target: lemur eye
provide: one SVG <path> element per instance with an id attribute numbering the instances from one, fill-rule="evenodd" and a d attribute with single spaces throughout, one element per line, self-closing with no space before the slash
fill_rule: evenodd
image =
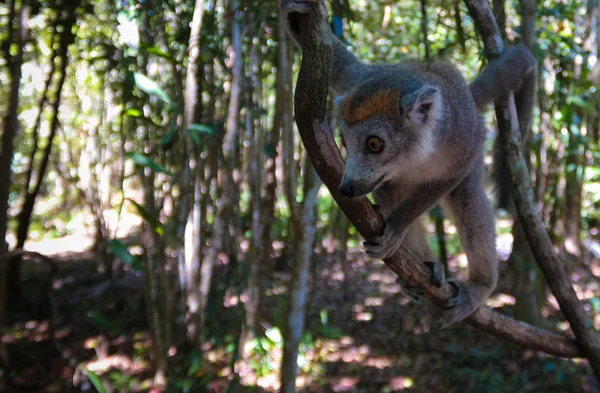
<path id="1" fill-rule="evenodd" d="M 373 153 L 379 153 L 383 150 L 384 144 L 383 140 L 377 137 L 373 136 L 372 136 L 367 139 L 366 144 L 367 148 Z"/>

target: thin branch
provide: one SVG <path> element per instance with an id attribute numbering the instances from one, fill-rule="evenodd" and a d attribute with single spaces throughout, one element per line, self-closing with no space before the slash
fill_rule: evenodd
<path id="1" fill-rule="evenodd" d="M 320 178 L 328 188 L 333 198 L 363 237 L 369 238 L 383 230 L 384 224 L 381 218 L 375 211 L 367 198 L 348 199 L 341 196 L 337 188 L 341 180 L 344 163 L 325 118 L 325 111 L 332 60 L 332 42 L 325 7 L 322 1 L 317 2 L 313 0 L 305 3 L 314 5 L 310 13 L 297 15 L 301 42 L 303 50 L 302 61 L 295 93 L 295 118 L 303 142 L 309 156 Z M 526 348 L 542 351 L 552 355 L 563 357 L 579 357 L 581 354 L 573 339 L 543 330 L 502 315 L 486 307 L 482 307 L 464 321 L 482 331 Z M 423 288 L 427 298 L 440 307 L 450 298 L 455 295 L 453 287 L 445 283 L 440 289 L 430 284 L 430 270 L 405 248 L 401 247 L 397 253 L 383 261 L 391 270 L 412 286 Z M 281 0 L 282 7 L 286 7 L 290 0 Z"/>
<path id="2" fill-rule="evenodd" d="M 535 203 L 526 162 L 520 146 L 520 133 L 515 103 L 513 94 L 509 94 L 496 102 L 496 115 L 503 143 L 503 148 L 508 160 L 513 182 L 513 193 L 522 225 L 534 255 L 543 274 L 564 315 L 569 322 L 581 351 L 588 359 L 596 375 L 600 380 L 600 337 L 594 329 L 594 323 L 585 311 L 570 283 L 566 270 L 555 252 L 552 244 Z M 503 49 L 503 44 L 497 25 L 487 1 L 477 0 L 465 0 L 470 13 L 483 39 L 487 57 L 490 61 L 499 56 Z"/>

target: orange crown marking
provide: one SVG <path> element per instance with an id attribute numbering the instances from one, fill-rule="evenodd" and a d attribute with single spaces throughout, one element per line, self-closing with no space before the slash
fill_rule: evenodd
<path id="1" fill-rule="evenodd" d="M 356 108 L 351 96 L 345 100 L 342 113 L 346 124 L 352 125 L 365 120 L 370 117 L 378 115 L 388 115 L 393 118 L 397 113 L 398 109 L 399 92 L 397 91 L 386 90 L 375 92 L 372 96 L 358 104 Z"/>

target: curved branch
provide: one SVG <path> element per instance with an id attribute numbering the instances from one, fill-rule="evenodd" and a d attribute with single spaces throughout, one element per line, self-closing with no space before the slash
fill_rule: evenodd
<path id="1" fill-rule="evenodd" d="M 600 379 L 600 335 L 595 331 L 593 322 L 587 314 L 572 287 L 565 269 L 555 252 L 538 210 L 535 205 L 529 174 L 524 156 L 521 148 L 519 127 L 513 93 L 496 101 L 496 116 L 500 132 L 503 136 L 503 149 L 508 160 L 513 182 L 513 193 L 521 222 L 530 246 L 538 264 L 551 290 L 576 337 L 577 342 L 583 353 L 587 357 L 596 376 Z M 503 43 L 497 25 L 487 1 L 477 0 L 465 0 L 470 13 L 483 39 L 487 57 L 490 61 L 499 56 L 503 49 Z"/>
<path id="2" fill-rule="evenodd" d="M 384 224 L 381 218 L 375 211 L 367 198 L 349 199 L 341 196 L 337 189 L 341 179 L 344 163 L 325 118 L 325 112 L 329 81 L 332 63 L 332 39 L 327 21 L 327 15 L 323 1 L 308 0 L 305 8 L 298 8 L 303 15 L 296 20 L 300 27 L 300 38 L 303 50 L 302 61 L 295 92 L 295 119 L 305 148 L 320 178 L 328 188 L 333 198 L 363 237 L 368 238 L 381 232 Z M 499 314 L 486 307 L 482 307 L 464 321 L 480 330 L 524 347 L 545 352 L 552 355 L 564 357 L 577 357 L 581 354 L 573 339 L 552 333 Z M 391 270 L 412 286 L 423 288 L 427 298 L 440 307 L 451 297 L 455 295 L 453 287 L 447 284 L 438 289 L 430 284 L 430 270 L 405 248 L 401 247 L 397 253 L 383 261 Z M 291 0 L 281 0 L 282 7 L 286 6 Z"/>

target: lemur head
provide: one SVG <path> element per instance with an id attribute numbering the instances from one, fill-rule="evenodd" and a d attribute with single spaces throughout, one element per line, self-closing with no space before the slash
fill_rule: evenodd
<path id="1" fill-rule="evenodd" d="M 439 88 L 430 84 L 421 83 L 408 89 L 401 89 L 390 86 L 373 91 L 374 84 L 370 83 L 356 87 L 345 96 L 340 97 L 336 100 L 340 108 L 343 119 L 341 128 L 342 140 L 347 152 L 343 178 L 339 189 L 341 194 L 348 197 L 359 197 L 372 192 L 387 180 L 391 180 L 409 172 L 419 170 L 419 165 L 424 163 L 435 150 L 435 129 L 442 116 L 442 98 Z"/>

